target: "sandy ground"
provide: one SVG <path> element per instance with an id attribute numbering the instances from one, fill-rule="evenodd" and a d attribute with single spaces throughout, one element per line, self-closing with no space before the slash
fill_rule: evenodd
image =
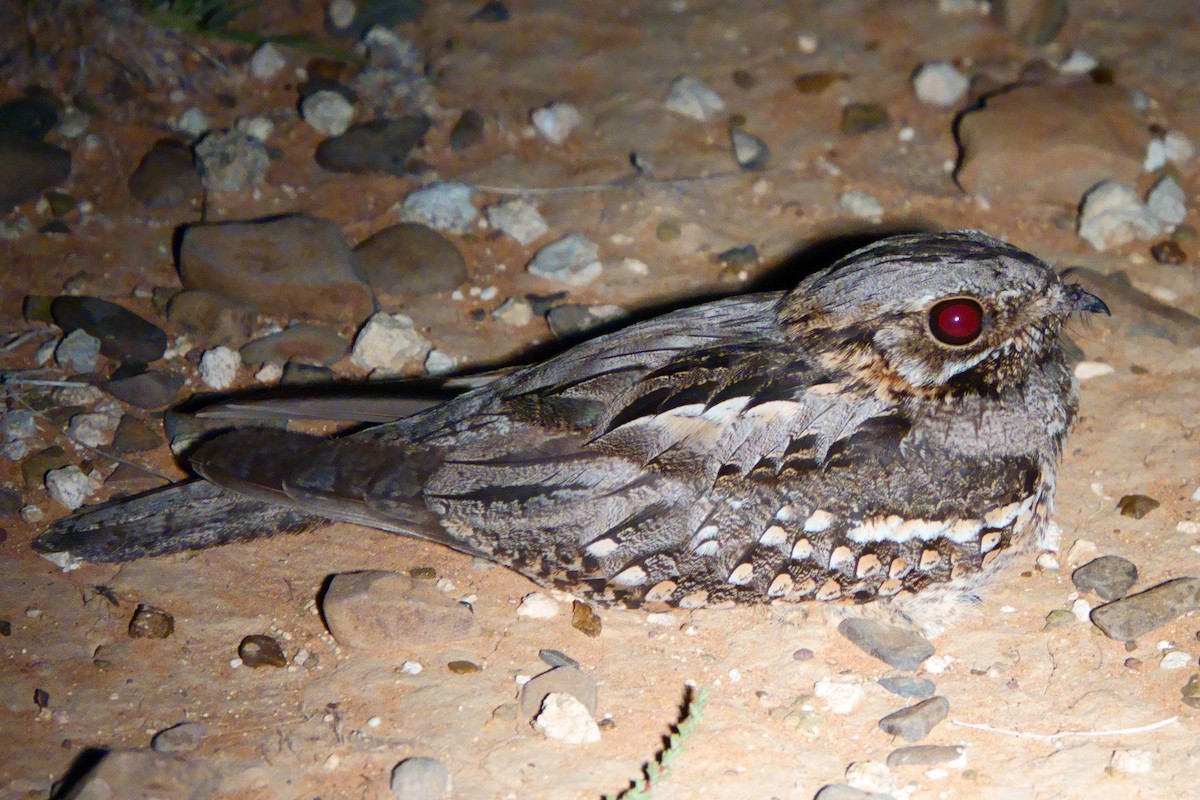
<path id="1" fill-rule="evenodd" d="M 882 762 L 895 745 L 876 722 L 905 703 L 874 683 L 890 669 L 842 640 L 820 607 L 677 611 L 668 625 L 651 624 L 643 612 L 605 610 L 603 635 L 590 639 L 571 627 L 568 605 L 552 620 L 517 619 L 514 609 L 534 585 L 514 574 L 426 544 L 348 525 L 189 555 L 62 573 L 27 548 L 40 526 L 5 518 L 0 614 L 13 628 L 0 647 L 0 797 L 43 798 L 87 748 L 144 749 L 153 733 L 184 720 L 203 721 L 210 733 L 191 757 L 209 759 L 226 775 L 220 798 L 386 798 L 392 765 L 412 755 L 431 756 L 448 766 L 457 798 L 588 798 L 625 789 L 678 719 L 687 681 L 711 688 L 707 712 L 655 797 L 808 798 L 858 761 Z M 1058 46 L 1040 50 L 1016 43 L 982 16 L 942 14 L 933 2 L 689 3 L 514 2 L 508 24 L 468 25 L 474 3 L 445 2 L 404 31 L 436 58 L 438 102 L 446 109 L 487 108 L 495 128 L 477 152 L 450 154 L 441 123 L 420 155 L 446 177 L 515 189 L 600 183 L 629 174 L 627 155 L 637 150 L 667 179 L 732 170 L 722 126 L 687 124 L 660 109 L 666 84 L 683 72 L 707 80 L 773 149 L 767 171 L 702 181 L 539 195 L 552 231 L 582 230 L 602 244 L 606 264 L 637 257 L 651 268 L 644 278 L 615 267 L 571 299 L 640 308 L 741 289 L 761 272 L 784 282 L 798 255 L 838 236 L 912 226 L 985 229 L 1062 266 L 1128 271 L 1138 286 L 1200 314 L 1197 264 L 1155 265 L 1143 243 L 1099 254 L 1074 234 L 1072 208 L 963 195 L 943 167 L 955 158 L 951 113 L 918 104 L 907 79 L 921 61 L 948 57 L 1010 76 L 1039 55 L 1059 58 L 1074 44 L 1114 67 L 1121 84 L 1145 91 L 1169 125 L 1200 142 L 1200 20 L 1189 3 L 1077 2 Z M 1197 618 L 1179 619 L 1126 649 L 1086 623 L 1044 631 L 1045 615 L 1073 601 L 1066 551 L 1079 538 L 1137 562 L 1143 587 L 1200 570 L 1199 536 L 1178 532 L 1177 523 L 1198 519 L 1200 362 L 1197 351 L 1128 332 L 1118 319 L 1074 331 L 1086 357 L 1116 370 L 1082 384 L 1081 420 L 1063 456 L 1056 519 L 1063 531 L 1062 570 L 1015 567 L 985 591 L 979 610 L 935 640 L 946 671 L 931 676 L 952 710 L 925 742 L 966 746 L 966 765 L 892 769 L 893 795 L 914 798 L 1154 798 L 1192 795 L 1200 762 L 1198 712 L 1180 703 L 1180 688 L 1196 670 Z M 195 212 L 145 212 L 123 185 L 163 120 L 113 118 L 92 123 L 101 145 L 78 158 L 68 190 L 96 208 L 69 238 L 29 236 L 3 244 L 10 264 L 0 297 L 3 329 L 19 332 L 21 296 L 58 293 L 71 278 L 162 323 L 134 288 L 178 284 L 167 246 L 173 229 Z M 387 658 L 335 648 L 312 604 L 327 575 L 366 568 L 405 570 L 431 566 L 473 601 L 481 635 Z M 336 220 L 352 242 L 395 220 L 392 203 L 416 185 L 410 179 L 327 175 L 310 160 L 318 136 L 299 122 L 281 127 L 278 158 L 259 194 L 210 199 L 211 219 L 242 219 L 298 209 Z M 538 649 L 558 648 L 580 661 L 600 686 L 599 715 L 612 717 L 599 744 L 575 747 L 549 741 L 495 710 L 517 697 L 516 676 L 541 672 Z M 445 295 L 407 308 L 437 346 L 476 364 L 504 360 L 549 337 L 541 323 L 517 330 L 467 317 L 471 305 Z M 469 234 L 460 241 L 477 286 L 496 285 L 503 296 L 547 288 L 521 270 L 529 252 L 509 242 Z M 567 99 L 585 112 L 584 131 L 559 149 L 521 134 L 529 109 Z M 308 650 L 305 666 L 275 670 L 231 667 L 241 637 L 258 632 L 279 637 L 289 657 Z M 826 678 L 860 685 L 865 696 L 849 713 L 833 713 L 818 699 L 802 724 L 782 713 Z M 849 99 L 884 103 L 893 118 L 892 130 L 853 140 L 837 133 L 838 108 Z M 138 602 L 170 610 L 177 626 L 166 640 L 129 639 L 125 629 Z M 723 274 L 713 254 L 749 241 L 764 257 L 745 282 Z M 888 211 L 879 227 L 852 218 L 836 202 L 848 187 L 872 193 Z M 292 107 L 285 91 L 245 85 L 230 116 Z M 796 73 L 840 69 L 849 79 L 818 97 L 800 96 L 790 85 Z M 1115 511 L 1120 496 L 1148 494 L 1163 504 L 1140 521 Z M 1159 669 L 1162 641 L 1193 654 L 1191 669 Z M 1111 769 L 1113 755 L 1133 750 L 1148 754 L 1144 773 Z M 654 236 L 659 221 L 679 221 L 683 235 L 667 244 Z M 729 76 L 737 68 L 755 73 L 757 86 L 738 91 Z M 20 466 L 0 461 L 0 482 L 21 487 Z M 25 494 L 53 516 L 64 512 L 39 489 Z M 445 668 L 456 658 L 484 668 L 463 676 Z M 1091 735 L 1174 719 L 1150 732 Z M 149 461 L 178 475 L 164 446 Z M 818 37 L 815 54 L 797 48 L 801 33 Z M 34 689 L 49 692 L 49 709 L 38 711 Z M 1180 181 L 1191 195 L 1200 185 L 1185 169 Z M 25 366 L 23 350 L 7 355 L 6 367 Z M 400 672 L 405 659 L 425 666 L 416 676 Z M 215 55 L 234 58 L 238 48 L 213 45 Z M 96 592 L 108 586 L 118 606 Z"/>

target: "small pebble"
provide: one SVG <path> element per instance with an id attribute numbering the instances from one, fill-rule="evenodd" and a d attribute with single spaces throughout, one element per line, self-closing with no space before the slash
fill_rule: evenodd
<path id="1" fill-rule="evenodd" d="M 580 601 L 574 601 L 572 609 L 572 627 L 591 638 L 597 638 L 602 633 L 602 621 L 600 616 L 587 604 Z"/>
<path id="2" fill-rule="evenodd" d="M 1109 766 L 1114 771 L 1129 774 L 1147 774 L 1153 770 L 1154 763 L 1153 754 L 1147 751 L 1133 748 L 1119 748 L 1113 752 Z"/>
<path id="3" fill-rule="evenodd" d="M 830 712 L 841 715 L 848 714 L 852 712 L 866 696 L 865 691 L 858 682 L 848 682 L 840 680 L 823 679 L 815 682 L 813 693 L 815 697 L 824 701 Z"/>
<path id="4" fill-rule="evenodd" d="M 1074 374 L 1077 379 L 1084 381 L 1112 374 L 1116 371 L 1112 365 L 1100 362 L 1086 361 L 1081 361 L 1074 367 Z"/>
<path id="5" fill-rule="evenodd" d="M 59 366 L 70 372 L 84 374 L 90 373 L 96 368 L 101 349 L 101 344 L 100 340 L 92 336 L 82 329 L 76 329 L 69 333 L 60 340 L 54 351 L 54 357 Z"/>
<path id="6" fill-rule="evenodd" d="M 434 376 L 439 376 L 453 374 L 457 369 L 457 364 L 455 358 L 437 349 L 432 349 L 427 355 L 424 363 L 424 367 L 427 374 Z"/>
<path id="7" fill-rule="evenodd" d="M 571 233 L 541 248 L 529 263 L 526 270 L 531 274 L 573 285 L 581 285 L 589 283 L 598 278 L 603 269 L 598 257 L 599 247 L 596 243 L 579 233 Z"/>
<path id="8" fill-rule="evenodd" d="M 156 733 L 151 741 L 151 749 L 160 753 L 181 753 L 190 752 L 196 749 L 207 735 L 207 728 L 201 723 L 188 721 L 180 723 Z"/>
<path id="9" fill-rule="evenodd" d="M 1137 566 L 1123 557 L 1109 555 L 1095 559 L 1076 569 L 1072 575 L 1072 583 L 1080 592 L 1092 592 L 1104 600 L 1114 600 L 1125 595 L 1138 579 Z"/>
<path id="10" fill-rule="evenodd" d="M 248 635 L 242 639 L 237 649 L 238 655 L 244 665 L 255 668 L 271 666 L 278 668 L 287 667 L 287 659 L 278 641 L 272 637 L 264 635 Z"/>
<path id="11" fill-rule="evenodd" d="M 1084 197 L 1079 214 L 1077 229 L 1079 235 L 1100 251 L 1122 246 L 1136 240 L 1151 239 L 1161 232 L 1162 225 L 1156 216 L 1152 214 L 1133 190 L 1115 181 L 1105 180 L 1090 190 Z"/>
<path id="12" fill-rule="evenodd" d="M 132 617 L 128 627 L 128 635 L 132 638 L 145 638 L 164 639 L 172 635 L 174 628 L 174 620 L 171 614 L 161 609 L 144 604 L 139 604 Z"/>
<path id="13" fill-rule="evenodd" d="M 800 662 L 804 662 L 813 659 L 815 655 L 814 651 L 808 648 L 800 648 L 793 652 L 793 660 Z"/>
<path id="14" fill-rule="evenodd" d="M 1183 222 L 1187 214 L 1187 197 L 1183 190 L 1172 176 L 1168 175 L 1161 178 L 1149 191 L 1146 198 L 1146 208 L 1167 227 L 1173 227 Z"/>
<path id="15" fill-rule="evenodd" d="M 1182 246 L 1176 241 L 1172 239 L 1167 239 L 1151 246 L 1150 252 L 1155 261 L 1162 264 L 1175 265 L 1184 264 L 1187 260 L 1187 255 Z"/>
<path id="16" fill-rule="evenodd" d="M 422 363 L 431 348 L 431 343 L 417 332 L 411 319 L 403 315 L 380 312 L 373 315 L 358 333 L 353 344 L 351 360 L 358 367 L 382 374 L 400 374 L 415 363 Z"/>
<path id="17" fill-rule="evenodd" d="M 197 107 L 193 107 L 184 112 L 179 118 L 176 124 L 176 129 L 194 139 L 198 138 L 210 130 L 212 126 L 211 120 L 203 110 Z"/>
<path id="18" fill-rule="evenodd" d="M 533 312 L 531 304 L 523 298 L 509 297 L 501 305 L 492 311 L 492 316 L 498 320 L 510 326 L 519 327 L 526 325 L 532 320 Z"/>
<path id="19" fill-rule="evenodd" d="M 839 205 L 854 216 L 877 224 L 882 221 L 884 213 L 883 207 L 879 200 L 867 193 L 857 190 L 848 190 L 839 197 Z"/>
<path id="20" fill-rule="evenodd" d="M 524 597 L 517 609 L 516 614 L 518 618 L 547 619 L 555 617 L 558 612 L 558 604 L 552 597 L 540 592 L 533 592 Z"/>
<path id="21" fill-rule="evenodd" d="M 56 469 L 52 469 L 45 473 L 44 483 L 51 498 L 72 511 L 77 509 L 85 503 L 88 497 L 98 489 L 100 484 L 75 465 L 69 465 Z"/>
<path id="22" fill-rule="evenodd" d="M 425 757 L 411 757 L 399 763 L 392 771 L 390 787 L 395 800 L 436 800 L 447 796 L 451 790 L 450 776 L 446 767 L 436 759 Z"/>
<path id="23" fill-rule="evenodd" d="M 917 742 L 923 739 L 948 715 L 949 704 L 945 697 L 936 696 L 913 706 L 896 711 L 880 720 L 879 726 L 884 732 L 911 742 Z"/>
<path id="24" fill-rule="evenodd" d="M 756 246 L 749 244 L 729 248 L 717 254 L 717 260 L 726 268 L 737 268 L 750 266 L 756 264 L 760 258 Z"/>
<path id="25" fill-rule="evenodd" d="M 447 667 L 452 673 L 459 674 L 470 674 L 482 671 L 481 667 L 473 662 L 465 660 L 455 660 L 448 663 Z"/>
<path id="26" fill-rule="evenodd" d="M 575 107 L 566 102 L 554 102 L 545 107 L 534 110 L 531 114 L 531 121 L 540 134 L 552 144 L 561 145 L 583 121 L 583 117 Z"/>
<path id="27" fill-rule="evenodd" d="M 725 110 L 725 104 L 717 94 L 694 77 L 686 76 L 677 79 L 671 84 L 665 106 L 668 110 L 691 118 L 701 122 L 707 122 Z"/>
<path id="28" fill-rule="evenodd" d="M 283 68 L 287 66 L 287 62 L 281 51 L 274 44 L 267 42 L 258 47 L 251 57 L 249 64 L 250 74 L 256 79 L 262 81 L 268 81 L 274 78 Z"/>
<path id="29" fill-rule="evenodd" d="M 944 61 L 937 61 L 923 64 L 913 76 L 913 86 L 917 97 L 921 102 L 940 107 L 948 107 L 956 105 L 965 97 L 970 84 L 969 77 L 960 72 L 952 63 Z"/>
<path id="30" fill-rule="evenodd" d="M 793 79 L 793 87 L 802 94 L 820 94 L 835 84 L 848 79 L 849 74 L 839 71 L 814 71 L 800 74 Z"/>
<path id="31" fill-rule="evenodd" d="M 579 662 L 562 652 L 554 649 L 543 649 L 539 651 L 539 658 L 545 663 L 552 667 L 566 666 L 578 669 L 581 666 Z"/>
<path id="32" fill-rule="evenodd" d="M 1164 655 L 1160 661 L 1160 668 L 1166 670 L 1175 670 L 1184 669 L 1196 666 L 1196 659 L 1191 655 L 1185 651 L 1177 650 L 1171 650 Z"/>
<path id="33" fill-rule="evenodd" d="M 1128 669 L 1135 671 L 1139 670 L 1143 666 L 1143 661 L 1136 657 L 1127 657 L 1123 662 L 1123 665 Z"/>
<path id="34" fill-rule="evenodd" d="M 585 706 L 572 695 L 560 693 L 551 693 L 543 700 L 541 712 L 533 720 L 533 727 L 548 738 L 574 745 L 594 743 L 600 741 L 600 731 L 594 719 Z"/>
<path id="35" fill-rule="evenodd" d="M 855 788 L 846 784 L 831 784 L 820 789 L 814 796 L 814 800 L 893 800 L 893 796 L 888 794 L 881 794 Z"/>
<path id="36" fill-rule="evenodd" d="M 859 761 L 851 764 L 846 768 L 845 779 L 850 786 L 863 791 L 887 794 L 896 791 L 899 787 L 896 779 L 892 776 L 890 768 L 885 764 L 869 761 Z"/>
<path id="37" fill-rule="evenodd" d="M 924 766 L 947 765 L 960 766 L 965 765 L 965 747 L 961 745 L 915 745 L 897 748 L 888 755 L 886 762 L 889 767 L 894 767 L 913 765 Z"/>
<path id="38" fill-rule="evenodd" d="M 914 629 L 891 625 L 873 620 L 849 618 L 842 621 L 838 626 L 839 633 L 868 654 L 898 669 L 909 671 L 916 670 L 924 660 L 934 653 L 934 647 Z"/>
<path id="39" fill-rule="evenodd" d="M 1181 689 L 1181 699 L 1184 704 L 1193 708 L 1200 708 L 1200 672 L 1192 675 L 1186 683 Z"/>
<path id="40" fill-rule="evenodd" d="M 214 131 L 207 134 L 194 147 L 195 160 L 205 186 L 212 192 L 238 192 L 261 185 L 265 180 L 271 160 L 264 143 L 238 130 L 225 131 Z"/>
<path id="41" fill-rule="evenodd" d="M 931 679 L 907 675 L 894 675 L 881 678 L 877 681 L 881 686 L 891 693 L 902 697 L 916 699 L 927 699 L 933 697 L 936 691 L 936 685 Z"/>
<path id="42" fill-rule="evenodd" d="M 72 416 L 68 424 L 67 431 L 69 437 L 90 447 L 104 447 L 110 444 L 113 440 L 119 419 L 111 415 L 100 413 L 85 413 Z"/>
<path id="43" fill-rule="evenodd" d="M 672 221 L 662 221 L 657 224 L 655 232 L 657 240 L 665 244 L 673 241 L 681 236 L 681 227 L 678 222 Z"/>
<path id="44" fill-rule="evenodd" d="M 216 390 L 224 390 L 229 388 L 235 383 L 242 361 L 239 352 L 221 345 L 204 352 L 199 363 L 199 375 L 205 385 Z"/>
<path id="45" fill-rule="evenodd" d="M 300 105 L 301 116 L 308 125 L 324 136 L 340 136 L 348 129 L 353 120 L 355 112 L 353 104 L 339 92 L 328 90 L 316 91 L 304 99 Z"/>
<path id="46" fill-rule="evenodd" d="M 1133 494 L 1123 496 L 1118 503 L 1117 508 L 1123 516 L 1130 517 L 1134 519 L 1141 519 L 1161 505 L 1160 501 L 1142 494 Z"/>
<path id="47" fill-rule="evenodd" d="M 353 24 L 358 12 L 355 0 L 331 0 L 326 7 L 326 17 L 330 25 L 334 30 L 341 31 L 348 29 Z"/>
<path id="48" fill-rule="evenodd" d="M 436 230 L 459 234 L 467 233 L 473 227 L 478 216 L 478 211 L 472 202 L 475 189 L 464 183 L 451 181 L 434 183 L 411 192 L 405 199 L 401 207 L 401 216 L 404 221 L 423 223 Z"/>
<path id="49" fill-rule="evenodd" d="M 1047 614 L 1045 623 L 1044 630 L 1069 627 L 1074 625 L 1078 621 L 1075 614 L 1068 610 L 1064 609 L 1055 609 Z"/>
<path id="50" fill-rule="evenodd" d="M 730 132 L 730 142 L 735 161 L 742 170 L 754 170 L 766 164 L 770 158 L 770 149 L 764 140 L 739 128 L 732 128 Z"/>
<path id="51" fill-rule="evenodd" d="M 486 120 L 481 113 L 473 109 L 465 110 L 451 130 L 449 136 L 449 141 L 452 151 L 461 152 L 481 142 L 484 136 Z"/>
<path id="52" fill-rule="evenodd" d="M 843 108 L 840 126 L 841 132 L 846 135 L 860 135 L 885 129 L 891 125 L 890 117 L 885 107 L 872 103 L 849 103 Z"/>
<path id="53" fill-rule="evenodd" d="M 518 241 L 521 245 L 528 245 L 544 235 L 548 230 L 548 226 L 534 202 L 521 198 L 516 198 L 487 207 L 486 214 L 489 225 Z"/>

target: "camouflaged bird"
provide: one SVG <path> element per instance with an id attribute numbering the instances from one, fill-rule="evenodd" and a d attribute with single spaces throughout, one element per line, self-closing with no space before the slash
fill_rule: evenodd
<path id="1" fill-rule="evenodd" d="M 542 585 L 568 588 L 604 602 L 665 604 L 685 608 L 747 602 L 886 598 L 940 588 L 962 592 L 1035 541 L 1048 522 L 1057 462 L 1077 409 L 1077 390 L 1060 338 L 1065 321 L 1076 312 L 1108 312 L 1104 304 L 1032 256 L 979 232 L 896 236 L 874 244 L 803 280 L 793 292 L 735 297 L 677 311 L 583 343 L 543 363 L 519 370 L 415 415 L 332 440 L 275 430 L 235 431 L 200 447 L 192 463 L 202 479 L 63 519 L 34 542 L 41 552 L 91 561 L 117 561 L 307 529 L 330 520 L 347 521 L 432 541 L 511 567 Z"/>

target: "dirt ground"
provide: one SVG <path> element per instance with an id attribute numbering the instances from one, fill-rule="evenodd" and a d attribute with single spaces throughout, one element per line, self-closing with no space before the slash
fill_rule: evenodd
<path id="1" fill-rule="evenodd" d="M 710 687 L 706 713 L 654 797 L 809 798 L 859 762 L 882 762 L 897 745 L 876 723 L 906 703 L 875 683 L 890 669 L 842 639 L 821 607 L 758 607 L 673 613 L 668 625 L 639 611 L 604 610 L 602 635 L 590 639 L 572 627 L 568 603 L 549 621 L 516 617 L 519 600 L 537 587 L 519 576 L 432 545 L 348 525 L 180 556 L 60 571 L 28 548 L 44 525 L 3 518 L 0 618 L 12 624 L 0 648 L 0 797 L 42 798 L 93 749 L 146 749 L 153 733 L 185 720 L 202 721 L 209 733 L 189 757 L 209 760 L 223 774 L 219 798 L 383 798 L 393 765 L 413 755 L 437 758 L 451 773 L 455 798 L 592 798 L 626 789 L 678 720 L 687 684 Z M 721 176 L 685 182 L 652 180 L 535 195 L 553 233 L 579 230 L 602 244 L 603 277 L 570 293 L 572 302 L 617 304 L 630 311 L 743 290 L 758 278 L 783 283 L 840 237 L 913 227 L 982 229 L 1060 265 L 1128 273 L 1137 287 L 1190 314 L 1200 314 L 1200 260 L 1194 241 L 1183 265 L 1157 264 L 1144 241 L 1099 253 L 1074 233 L 1075 208 L 1009 196 L 974 197 L 957 188 L 945 167 L 956 159 L 952 111 L 920 104 L 909 77 L 922 61 L 952 59 L 968 72 L 1012 78 L 1038 57 L 1056 61 L 1078 46 L 1151 99 L 1154 119 L 1200 143 L 1200 15 L 1192 2 L 1075 1 L 1064 32 L 1047 48 L 1022 45 L 983 14 L 947 12 L 930 0 L 806 2 L 512 0 L 507 23 L 469 23 L 474 1 L 434 3 L 420 22 L 398 27 L 437 65 L 433 93 L 444 111 L 418 155 L 440 175 L 494 190 L 594 186 L 628 176 L 631 151 L 654 166 L 654 179 Z M 1055 518 L 1064 535 L 1059 570 L 1017 566 L 985 590 L 980 608 L 934 641 L 944 670 L 932 675 L 951 712 L 925 742 L 966 746 L 966 764 L 891 769 L 889 794 L 907 798 L 1144 798 L 1192 796 L 1200 764 L 1200 712 L 1180 702 L 1180 689 L 1197 668 L 1199 619 L 1185 616 L 1126 648 L 1086 623 L 1046 630 L 1046 615 L 1074 602 L 1066 551 L 1081 538 L 1138 564 L 1141 587 L 1200 571 L 1200 517 L 1200 351 L 1132 331 L 1120 318 L 1073 330 L 1087 360 L 1115 368 L 1082 384 L 1080 421 L 1063 455 Z M 418 185 L 413 178 L 327 174 L 311 160 L 319 135 L 294 118 L 294 90 L 238 79 L 250 47 L 206 40 L 197 46 L 228 70 L 175 97 L 146 95 L 127 113 L 92 118 L 93 147 L 71 144 L 76 168 L 65 189 L 93 206 L 65 236 L 25 235 L 5 242 L 0 329 L 21 333 L 24 296 L 61 294 L 66 284 L 112 299 L 165 326 L 143 289 L 179 285 L 170 247 L 174 227 L 196 219 L 196 209 L 146 211 L 131 198 L 124 181 L 172 117 L 197 104 L 225 125 L 246 114 L 274 114 L 278 155 L 259 190 L 209 197 L 208 218 L 234 220 L 298 210 L 335 220 L 352 243 L 397 220 L 393 204 Z M 328 575 L 367 568 L 404 571 L 429 566 L 472 601 L 481 634 L 387 658 L 336 647 L 313 604 Z M 496 709 L 515 701 L 518 677 L 542 672 L 539 649 L 561 649 L 599 683 L 598 716 L 611 718 L 598 744 L 575 746 L 549 741 Z M 469 311 L 497 305 L 443 293 L 402 307 L 436 346 L 473 365 L 503 362 L 551 338 L 542 321 L 517 329 Z M 661 110 L 667 85 L 682 73 L 704 79 L 771 149 L 771 162 L 760 172 L 737 172 L 722 124 L 694 124 Z M 459 238 L 475 286 L 497 286 L 499 297 L 548 290 L 522 269 L 532 250 L 474 232 Z M 584 125 L 560 148 L 525 133 L 529 111 L 561 98 L 583 111 Z M 238 641 L 259 632 L 279 638 L 289 659 L 306 650 L 308 661 L 282 669 L 233 667 Z M 840 107 L 850 101 L 881 103 L 893 119 L 889 130 L 854 138 L 839 133 Z M 489 135 L 470 152 L 452 153 L 445 140 L 459 109 L 486 110 Z M 176 632 L 168 639 L 130 639 L 125 630 L 139 602 L 171 611 Z M 806 696 L 826 679 L 860 686 L 864 696 L 845 714 Z M 0 459 L 0 480 L 55 518 L 65 513 L 41 488 L 24 489 L 19 464 Z M 871 193 L 886 209 L 879 225 L 853 218 L 837 201 L 848 188 Z M 278 2 L 266 21 L 291 16 L 298 29 L 321 30 L 318 4 Z M 762 257 L 743 277 L 722 268 L 714 255 L 751 242 Z M 816 69 L 845 72 L 837 86 L 815 96 L 796 92 L 795 75 Z M 1140 520 L 1122 516 L 1115 506 L 1127 494 L 1148 494 L 1162 504 Z M 1160 669 L 1162 651 L 1174 647 L 1192 654 L 1188 670 Z M 5 369 L 31 367 L 33 345 L 3 353 Z M 144 459 L 157 469 L 182 477 L 165 445 Z M 45 76 L 9 74 L 2 100 Z M 1175 172 L 1189 196 L 1200 190 L 1197 172 L 1185 165 Z M 13 211 L 40 225 L 47 217 L 30 202 Z M 107 464 L 59 439 L 77 463 Z M 461 658 L 483 668 L 457 675 L 445 665 Z M 678 222 L 680 236 L 662 242 L 661 222 Z M 627 257 L 647 264 L 645 276 L 618 266 Z M 751 89 L 734 86 L 735 69 L 755 76 Z M 231 109 L 216 100 L 220 85 L 237 100 Z M 419 675 L 400 670 L 404 660 L 424 665 Z M 814 53 L 797 45 L 801 36 L 816 37 Z M 309 56 L 289 54 L 292 70 Z M 335 371 L 354 377 L 347 359 Z"/>

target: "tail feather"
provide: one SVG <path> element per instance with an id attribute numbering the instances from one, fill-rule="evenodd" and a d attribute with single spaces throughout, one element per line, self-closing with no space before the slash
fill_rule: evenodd
<path id="1" fill-rule="evenodd" d="M 322 517 L 244 496 L 203 481 L 192 481 L 89 509 L 58 521 L 35 539 L 33 548 L 56 561 L 122 562 L 144 557 L 212 547 L 228 543 L 308 530 L 326 522 Z"/>

